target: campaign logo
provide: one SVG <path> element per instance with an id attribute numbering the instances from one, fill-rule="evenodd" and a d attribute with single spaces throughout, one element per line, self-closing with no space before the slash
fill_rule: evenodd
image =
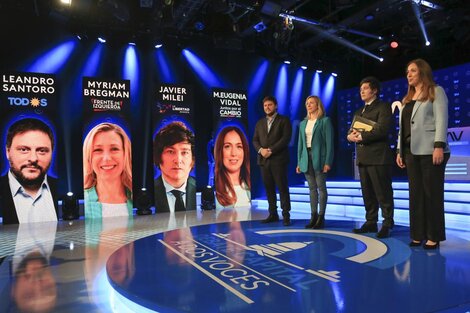
<path id="1" fill-rule="evenodd" d="M 106 111 L 121 111 L 124 103 L 122 100 L 107 99 L 103 99 L 91 98 L 90 100 L 91 102 L 93 111 L 97 112 Z"/>
<path id="2" fill-rule="evenodd" d="M 9 105 L 16 106 L 28 106 L 30 105 L 35 108 L 40 107 L 45 107 L 49 104 L 48 103 L 47 99 L 43 98 L 39 99 L 39 98 L 34 97 L 30 99 L 29 98 L 17 97 L 7 97 L 9 104 Z"/>
<path id="3" fill-rule="evenodd" d="M 172 106 L 171 104 L 167 104 L 158 102 L 156 106 L 157 108 L 157 112 L 161 114 L 165 113 L 170 110 L 171 110 Z"/>

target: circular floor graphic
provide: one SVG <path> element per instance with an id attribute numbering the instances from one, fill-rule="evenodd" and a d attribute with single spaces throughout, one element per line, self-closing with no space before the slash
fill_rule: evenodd
<path id="1" fill-rule="evenodd" d="M 425 250 L 421 247 L 409 248 L 409 228 L 396 226 L 390 238 L 377 240 L 374 233 L 360 235 L 352 233 L 354 222 L 338 221 L 328 221 L 327 228 L 322 230 L 304 229 L 306 221 L 296 220 L 291 227 L 283 227 L 282 223 L 262 224 L 258 221 L 222 223 L 174 230 L 140 239 L 117 250 L 108 260 L 106 268 L 111 286 L 122 296 L 143 307 L 160 312 L 380 312 L 431 312 L 449 310 L 470 303 L 470 245 L 468 241 L 454 237 L 443 242 L 439 250 Z"/>

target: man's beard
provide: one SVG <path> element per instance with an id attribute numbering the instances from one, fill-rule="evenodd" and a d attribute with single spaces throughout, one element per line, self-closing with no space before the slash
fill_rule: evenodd
<path id="1" fill-rule="evenodd" d="M 26 165 L 21 166 L 19 170 L 11 165 L 10 163 L 10 169 L 13 174 L 21 185 L 27 187 L 35 187 L 40 186 L 40 185 L 43 181 L 46 175 L 48 168 L 45 169 L 40 166 L 36 163 L 30 163 Z M 22 174 L 22 169 L 32 166 L 39 170 L 40 172 L 37 177 L 32 179 L 25 177 L 23 173 Z"/>

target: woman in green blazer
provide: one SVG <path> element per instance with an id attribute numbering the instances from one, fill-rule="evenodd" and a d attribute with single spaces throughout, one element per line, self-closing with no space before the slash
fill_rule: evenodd
<path id="1" fill-rule="evenodd" d="M 305 103 L 307 112 L 307 116 L 300 124 L 299 128 L 297 165 L 296 170 L 297 173 L 304 173 L 309 187 L 311 211 L 311 217 L 310 222 L 304 227 L 309 228 L 320 229 L 324 227 L 324 217 L 326 209 L 327 197 L 326 179 L 327 173 L 331 168 L 333 160 L 333 128 L 330 119 L 325 116 L 325 111 L 324 106 L 321 100 L 318 96 L 308 96 Z"/>

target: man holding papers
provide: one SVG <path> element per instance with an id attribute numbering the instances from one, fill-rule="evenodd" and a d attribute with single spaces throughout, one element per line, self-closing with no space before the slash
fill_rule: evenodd
<path id="1" fill-rule="evenodd" d="M 362 192 L 366 213 L 366 222 L 359 228 L 352 230 L 356 233 L 361 233 L 376 232 L 378 238 L 385 238 L 389 236 L 390 232 L 394 225 L 393 215 L 394 207 L 391 173 L 391 166 L 393 161 L 392 154 L 388 141 L 389 130 L 392 124 L 392 113 L 389 105 L 378 99 L 380 84 L 376 78 L 372 77 L 365 77 L 360 84 L 360 93 L 361 99 L 365 102 L 365 106 L 358 109 L 355 113 L 353 121 L 347 137 L 348 141 L 356 143 L 356 161 L 359 171 Z M 383 220 L 381 230 L 377 232 L 378 211 L 381 206 Z"/>

